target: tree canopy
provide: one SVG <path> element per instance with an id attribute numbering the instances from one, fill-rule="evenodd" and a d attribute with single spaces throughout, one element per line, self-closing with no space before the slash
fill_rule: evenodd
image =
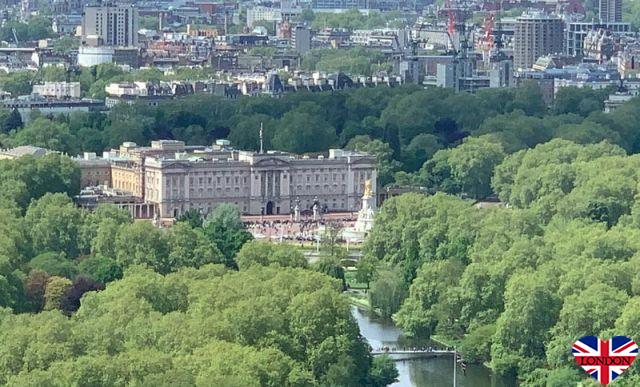
<path id="1" fill-rule="evenodd" d="M 473 201 L 440 193 L 433 195 L 407 194 L 387 200 L 376 218 L 376 224 L 365 242 L 364 255 L 378 264 L 401 272 L 404 280 L 396 287 L 405 291 L 399 302 L 390 303 L 391 297 L 379 302 L 407 334 L 421 337 L 439 335 L 458 343 L 463 356 L 471 361 L 486 362 L 498 373 L 515 376 L 527 385 L 559 385 L 580 380 L 570 350 L 570 344 L 586 334 L 606 338 L 619 334 L 640 338 L 637 321 L 630 311 L 637 307 L 640 224 L 638 216 L 638 155 L 627 155 L 621 147 L 604 142 L 584 145 L 561 139 L 554 140 L 495 159 L 494 173 L 487 182 L 503 204 L 486 207 L 475 206 Z M 624 385 L 633 385 L 640 381 L 635 365 L 624 378 Z M 388 275 L 377 280 L 387 289 L 391 289 Z M 382 293 L 388 297 L 396 291 L 388 290 Z M 464 143 L 448 152 L 464 148 Z M 473 177 L 486 176 L 475 171 Z M 470 149 L 465 156 L 474 157 Z M 489 157 L 485 151 L 480 157 Z"/>

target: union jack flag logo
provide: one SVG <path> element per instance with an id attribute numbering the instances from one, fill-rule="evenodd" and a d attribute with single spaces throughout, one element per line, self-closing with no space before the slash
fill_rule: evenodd
<path id="1" fill-rule="evenodd" d="M 638 352 L 638 346 L 634 341 L 627 337 L 623 336 L 616 336 L 609 340 L 602 340 L 594 336 L 586 336 L 573 343 L 572 352 L 578 364 L 591 376 L 603 385 L 607 385 L 619 376 L 632 364 L 636 357 Z"/>

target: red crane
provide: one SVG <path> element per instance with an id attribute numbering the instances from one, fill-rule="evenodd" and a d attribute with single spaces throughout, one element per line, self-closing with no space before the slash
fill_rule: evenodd
<path id="1" fill-rule="evenodd" d="M 449 34 L 452 35 L 455 31 L 456 30 L 455 23 L 455 15 L 453 11 L 452 4 L 451 0 L 446 0 L 445 2 L 445 6 L 447 10 L 448 16 L 448 27 L 447 29 Z"/>

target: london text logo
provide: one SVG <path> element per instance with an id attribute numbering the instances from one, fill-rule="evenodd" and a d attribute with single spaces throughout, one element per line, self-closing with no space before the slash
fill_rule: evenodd
<path id="1" fill-rule="evenodd" d="M 634 341 L 627 337 L 623 336 L 616 336 L 609 340 L 601 340 L 597 337 L 593 336 L 586 336 L 576 341 L 573 345 L 572 352 L 578 364 L 591 376 L 597 380 L 603 385 L 607 385 L 619 376 L 632 364 L 636 357 L 638 352 L 638 346 Z"/>

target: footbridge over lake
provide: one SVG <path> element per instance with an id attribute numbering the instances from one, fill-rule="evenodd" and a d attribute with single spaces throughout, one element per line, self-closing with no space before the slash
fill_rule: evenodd
<path id="1" fill-rule="evenodd" d="M 380 355 L 390 355 L 392 360 L 397 361 L 419 358 L 424 358 L 446 356 L 452 356 L 456 353 L 451 350 L 447 350 L 427 349 L 423 350 L 421 349 L 375 349 L 370 353 L 375 356 Z"/>

